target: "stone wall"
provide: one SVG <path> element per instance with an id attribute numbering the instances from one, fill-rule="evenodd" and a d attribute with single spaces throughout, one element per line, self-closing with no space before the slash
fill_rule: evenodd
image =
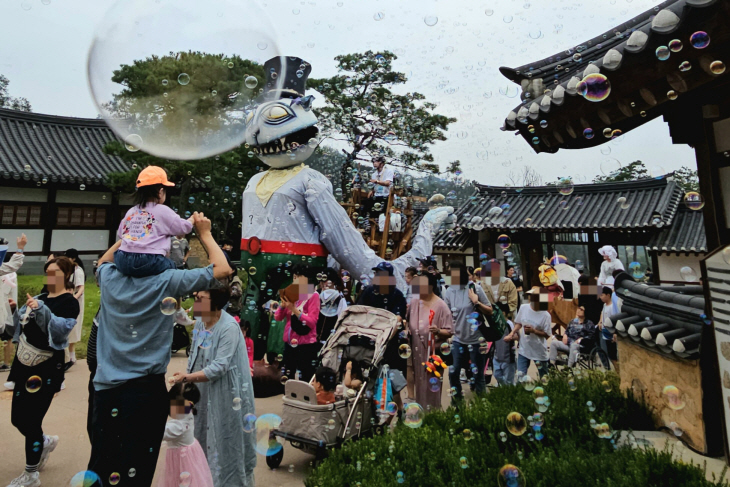
<path id="1" fill-rule="evenodd" d="M 683 360 L 644 348 L 627 339 L 619 338 L 618 345 L 620 379 L 622 389 L 632 389 L 636 398 L 643 396 L 654 411 L 658 427 L 668 426 L 674 421 L 682 431 L 681 440 L 699 452 L 706 452 L 702 400 L 701 375 L 698 360 Z M 672 385 L 678 388 L 685 407 L 679 410 L 674 410 L 669 407 L 662 392 L 666 385 Z"/>

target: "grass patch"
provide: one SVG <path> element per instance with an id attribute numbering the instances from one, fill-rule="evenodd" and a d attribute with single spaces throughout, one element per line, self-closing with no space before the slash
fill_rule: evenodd
<path id="1" fill-rule="evenodd" d="M 526 419 L 537 411 L 533 393 L 518 387 L 497 388 L 457 410 L 452 408 L 427 414 L 420 428 L 413 429 L 400 424 L 392 433 L 351 442 L 336 450 L 314 470 L 306 482 L 307 487 L 405 486 L 454 487 L 468 486 L 519 485 L 498 482 L 499 472 L 506 463 L 519 466 L 529 487 L 550 487 L 586 485 L 679 487 L 692 486 L 728 486 L 725 481 L 708 482 L 704 470 L 696 466 L 673 461 L 671 450 L 659 451 L 615 445 L 614 438 L 599 438 L 590 425 L 590 420 L 608 424 L 614 432 L 621 430 L 653 430 L 652 414 L 646 406 L 632 397 L 621 393 L 617 375 L 583 374 L 577 381 L 577 390 L 570 390 L 566 376 L 555 376 L 543 387 L 552 404 L 544 414 L 544 424 L 539 430 L 545 437 L 538 441 L 530 424 L 523 436 L 512 436 L 504 425 L 507 415 L 513 411 L 521 413 Z M 592 413 L 585 404 L 591 400 L 597 408 Z M 398 472 L 403 474 L 403 483 L 398 481 Z M 500 433 L 506 433 L 506 441 L 502 441 Z"/>
<path id="2" fill-rule="evenodd" d="M 92 323 L 98 309 L 100 298 L 100 291 L 93 277 L 86 279 L 84 293 L 85 307 L 81 341 L 76 344 L 75 352 L 78 359 L 85 359 L 87 352 L 87 345 Z M 18 275 L 18 297 L 21 305 L 25 303 L 26 294 L 30 294 L 33 296 L 39 294 L 43 286 L 43 282 L 44 276 Z"/>

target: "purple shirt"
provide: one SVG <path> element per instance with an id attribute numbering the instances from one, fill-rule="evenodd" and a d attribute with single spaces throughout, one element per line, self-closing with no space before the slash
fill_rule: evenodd
<path id="1" fill-rule="evenodd" d="M 147 203 L 144 209 L 136 206 L 129 209 L 118 228 L 118 235 L 122 241 L 120 250 L 132 253 L 156 254 L 165 255 L 170 251 L 170 237 L 177 235 L 190 233 L 193 225 L 188 221 L 181 218 L 170 208 L 161 204 Z"/>

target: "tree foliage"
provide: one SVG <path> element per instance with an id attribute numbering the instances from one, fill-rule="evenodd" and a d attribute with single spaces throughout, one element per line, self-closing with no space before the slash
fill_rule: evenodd
<path id="1" fill-rule="evenodd" d="M 326 137 L 345 142 L 349 145 L 349 151 L 345 151 L 349 168 L 356 161 L 367 161 L 380 154 L 393 166 L 439 173 L 439 167 L 434 161 L 429 146 L 438 140 L 446 140 L 444 132 L 455 119 L 434 113 L 435 104 L 427 101 L 421 93 L 395 94 L 392 89 L 407 82 L 405 74 L 392 71 L 392 62 L 397 58 L 393 53 L 386 51 L 380 53 L 368 52 L 336 56 L 338 75 L 328 78 L 308 80 L 308 87 L 316 90 L 325 97 L 326 107 L 314 108 L 319 118 L 321 131 Z M 450 169 L 458 170 L 458 164 L 451 163 Z"/>
<path id="2" fill-rule="evenodd" d="M 542 176 L 533 167 L 526 165 L 519 170 L 510 172 L 507 177 L 508 183 L 513 186 L 520 187 L 540 186 L 544 183 Z"/>
<path id="3" fill-rule="evenodd" d="M 620 169 L 612 174 L 605 176 L 598 176 L 592 181 L 595 183 L 612 182 L 631 181 L 653 177 L 650 172 L 642 161 L 638 160 L 620 168 Z M 673 173 L 673 178 L 685 192 L 694 191 L 699 191 L 699 181 L 697 171 L 683 166 Z"/>
<path id="4" fill-rule="evenodd" d="M 20 111 L 31 112 L 32 108 L 30 103 L 26 98 L 10 96 L 8 86 L 10 82 L 7 77 L 0 74 L 0 108 L 6 108 Z"/>
<path id="5" fill-rule="evenodd" d="M 133 192 L 138 173 L 147 165 L 163 166 L 167 171 L 170 179 L 179 186 L 168 205 L 174 208 L 182 215 L 195 211 L 202 211 L 211 218 L 218 236 L 237 238 L 241 221 L 240 198 L 247 182 L 263 165 L 245 145 L 215 157 L 193 161 L 169 160 L 153 156 L 140 151 L 131 153 L 120 141 L 114 141 L 105 146 L 105 153 L 123 158 L 132 168 L 128 172 L 111 174 L 108 183 L 112 189 L 123 192 Z M 121 116 L 135 116 L 138 124 L 147 122 L 139 119 L 140 114 L 150 113 L 149 109 L 139 104 L 151 102 L 157 103 L 163 93 L 169 93 L 164 102 L 151 112 L 166 114 L 174 111 L 174 107 L 184 102 L 175 91 L 177 83 L 173 83 L 179 73 L 187 73 L 190 77 L 190 84 L 195 84 L 195 93 L 205 89 L 211 93 L 210 100 L 196 100 L 201 110 L 211 110 L 230 105 L 236 97 L 236 90 L 246 75 L 255 76 L 260 84 L 264 78 L 263 67 L 250 61 L 237 58 L 225 58 L 226 63 L 233 62 L 233 69 L 222 63 L 223 56 L 197 52 L 188 52 L 159 57 L 155 56 L 124 65 L 114 72 L 113 80 L 124 87 L 111 106 L 107 108 Z M 160 82 L 165 79 L 169 80 L 167 87 Z"/>

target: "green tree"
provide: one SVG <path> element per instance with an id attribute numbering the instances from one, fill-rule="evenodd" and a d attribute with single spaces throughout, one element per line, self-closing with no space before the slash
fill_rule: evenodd
<path id="1" fill-rule="evenodd" d="M 196 52 L 187 52 L 138 60 L 115 71 L 112 80 L 124 87 L 107 109 L 120 116 L 134 117 L 136 124 L 164 123 L 169 128 L 180 122 L 175 115 L 175 107 L 182 103 L 196 103 L 201 113 L 208 113 L 234 106 L 242 80 L 247 76 L 255 76 L 260 86 L 264 79 L 263 66 L 240 58 Z M 202 211 L 211 218 L 219 238 L 225 236 L 236 239 L 241 222 L 240 197 L 248 181 L 263 165 L 244 144 L 218 156 L 194 161 L 170 160 L 152 156 L 141 151 L 131 152 L 118 140 L 105 146 L 105 153 L 120 157 L 129 163 L 130 172 L 110 174 L 108 185 L 113 189 L 122 192 L 133 192 L 138 173 L 149 164 L 166 168 L 171 180 L 179 186 L 179 194 L 174 195 L 168 205 L 174 208 L 182 215 L 195 211 Z M 190 84 L 195 84 L 193 93 L 211 93 L 210 96 L 191 100 L 184 98 L 184 91 L 180 90 L 177 82 L 163 85 L 160 80 L 176 80 L 180 73 L 190 74 Z M 159 95 L 166 92 L 165 103 L 149 108 L 146 103 L 159 103 Z M 157 118 L 143 116 L 153 112 Z M 229 62 L 234 64 L 232 68 L 227 67 Z"/>
<path id="2" fill-rule="evenodd" d="M 325 97 L 326 107 L 314 108 L 319 118 L 320 129 L 325 137 L 346 142 L 350 150 L 345 150 L 346 162 L 342 169 L 341 178 L 344 187 L 347 183 L 355 161 L 367 161 L 377 155 L 383 155 L 392 166 L 438 173 L 440 168 L 435 162 L 429 146 L 438 140 L 445 140 L 444 132 L 455 119 L 434 113 L 435 104 L 427 101 L 421 93 L 394 94 L 392 89 L 407 82 L 405 74 L 392 71 L 392 62 L 397 58 L 393 53 L 386 51 L 380 53 L 368 52 L 336 56 L 338 75 L 328 78 L 308 80 L 308 87 L 316 90 Z"/>
<path id="3" fill-rule="evenodd" d="M 30 103 L 26 98 L 20 97 L 13 97 L 9 95 L 8 86 L 10 82 L 7 77 L 0 75 L 0 108 L 5 108 L 27 112 L 31 112 L 32 108 Z"/>
<path id="4" fill-rule="evenodd" d="M 687 192 L 693 191 L 698 192 L 699 190 L 699 180 L 697 170 L 693 170 L 683 165 L 680 169 L 674 172 L 674 178 L 686 193 Z"/>
<path id="5" fill-rule="evenodd" d="M 594 178 L 593 182 L 596 183 L 613 182 L 630 181 L 641 179 L 649 178 L 650 175 L 648 170 L 642 161 L 638 160 L 621 167 L 618 171 L 606 176 L 598 176 Z"/>
<path id="6" fill-rule="evenodd" d="M 609 182 L 628 181 L 649 178 L 651 175 L 643 162 L 638 160 L 624 166 L 614 173 L 607 176 L 598 176 L 592 181 L 595 183 Z M 699 191 L 699 181 L 697 171 L 682 165 L 681 169 L 675 170 L 672 176 L 684 192 L 695 191 Z"/>

